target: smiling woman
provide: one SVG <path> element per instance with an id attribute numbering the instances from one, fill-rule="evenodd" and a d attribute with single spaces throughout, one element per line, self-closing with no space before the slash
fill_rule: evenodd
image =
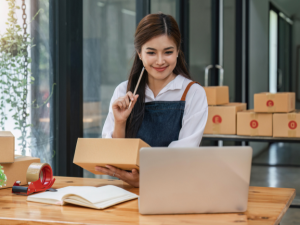
<path id="1" fill-rule="evenodd" d="M 136 29 L 134 43 L 136 52 L 135 57 L 128 81 L 122 83 L 116 88 L 111 100 L 109 112 L 103 128 L 102 138 L 139 138 L 153 147 L 159 146 L 168 147 L 199 147 L 207 119 L 208 109 L 205 91 L 202 87 L 192 80 L 186 67 L 183 53 L 180 48 L 181 38 L 180 32 L 177 24 L 175 20 L 172 16 L 160 13 L 158 14 L 150 14 L 143 18 Z M 96 167 L 95 169 L 103 173 L 120 178 L 130 184 L 137 187 L 139 186 L 139 174 L 135 169 L 130 172 L 121 170 L 108 165 L 105 167 Z M 141 79 L 136 95 L 132 95 L 137 83 L 143 66 L 146 69 Z M 131 101 L 133 104 L 129 107 Z"/>

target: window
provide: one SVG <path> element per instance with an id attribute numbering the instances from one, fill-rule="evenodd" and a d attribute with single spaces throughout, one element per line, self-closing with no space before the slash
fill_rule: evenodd
<path id="1" fill-rule="evenodd" d="M 28 92 L 26 112 L 28 115 L 26 121 L 26 147 L 24 152 L 22 152 L 23 143 L 20 139 L 22 135 L 21 131 L 14 128 L 19 126 L 22 117 L 21 113 L 15 120 L 12 115 L 17 111 L 14 109 L 10 111 L 11 106 L 8 101 L 18 97 L 16 92 L 11 92 L 10 99 L 3 91 L 4 85 L 2 82 L 2 88 L 0 92 L 0 97 L 4 95 L 4 112 L 6 119 L 4 129 L 12 132 L 15 137 L 16 154 L 25 154 L 40 158 L 42 162 L 46 162 L 52 165 L 53 155 L 55 154 L 55 150 L 51 148 L 53 138 L 52 131 L 52 121 L 50 115 L 50 110 L 52 106 L 52 101 L 51 94 L 53 90 L 53 85 L 50 80 L 51 62 L 49 47 L 49 0 L 24 0 L 26 8 L 25 12 L 27 16 L 26 20 L 27 26 L 26 30 L 32 40 L 31 42 L 34 47 L 27 49 L 28 53 L 28 57 L 32 60 L 28 65 L 29 72 L 27 76 L 27 86 Z M 8 26 L 5 22 L 7 22 L 9 9 L 9 2 L 5 1 L 0 1 L 0 34 L 2 38 L 6 35 Z M 1 81 L 7 81 L 8 76 L 23 79 L 22 69 L 20 70 L 9 69 L 2 63 L 0 69 Z M 21 26 L 21 30 L 18 34 L 23 35 L 24 31 L 23 26 L 23 13 L 21 0 L 11 1 L 22 9 L 15 9 L 14 17 L 17 19 L 17 25 Z M 11 66 L 14 61 L 15 68 L 24 68 L 22 63 L 26 57 L 21 55 L 6 61 Z M 2 50 L 0 57 L 6 57 Z M 38 13 L 35 19 L 31 22 L 32 18 Z M 0 45 L 3 47 L 3 41 Z"/>
<path id="2" fill-rule="evenodd" d="M 135 0 L 127 0 L 119 1 L 115 0 L 109 1 L 95 1 L 89 0 L 83 2 L 83 99 L 84 103 L 83 110 L 83 131 L 84 137 L 101 137 L 102 128 L 108 113 L 110 101 L 114 91 L 118 84 L 128 79 L 129 74 L 133 61 L 133 57 L 135 52 L 134 45 L 134 36 L 136 24 Z M 94 175 L 84 170 L 84 177 L 94 177 Z"/>

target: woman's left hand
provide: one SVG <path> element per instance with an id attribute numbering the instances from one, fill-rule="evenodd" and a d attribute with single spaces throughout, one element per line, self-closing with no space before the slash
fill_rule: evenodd
<path id="1" fill-rule="evenodd" d="M 138 169 L 132 169 L 132 171 L 130 172 L 123 170 L 117 168 L 109 165 L 104 166 L 106 167 L 101 167 L 97 166 L 96 165 L 95 170 L 110 176 L 113 176 L 118 178 L 126 182 L 134 187 L 139 187 L 139 174 L 137 170 Z"/>

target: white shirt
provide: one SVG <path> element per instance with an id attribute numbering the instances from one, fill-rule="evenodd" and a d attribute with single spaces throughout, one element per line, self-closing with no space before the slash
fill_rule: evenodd
<path id="1" fill-rule="evenodd" d="M 198 84 L 193 84 L 190 88 L 186 96 L 186 100 L 184 113 L 182 121 L 182 127 L 180 131 L 178 140 L 170 143 L 168 147 L 198 147 L 201 141 L 206 123 L 208 115 L 208 108 L 206 94 L 202 86 Z M 183 94 L 187 86 L 190 82 L 192 81 L 180 75 L 178 75 L 163 88 L 155 98 L 151 89 L 146 84 L 145 97 L 145 102 L 160 101 L 180 101 Z M 112 134 L 114 129 L 114 118 L 112 108 L 112 103 L 118 98 L 125 95 L 127 91 L 127 87 L 128 81 L 124 81 L 116 87 L 110 103 L 109 112 L 104 125 L 102 133 L 102 138 L 112 138 Z"/>

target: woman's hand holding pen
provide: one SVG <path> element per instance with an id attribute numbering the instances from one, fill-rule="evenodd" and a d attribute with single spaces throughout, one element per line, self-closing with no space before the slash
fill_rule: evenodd
<path id="1" fill-rule="evenodd" d="M 114 129 L 112 136 L 114 138 L 125 138 L 126 121 L 130 114 L 139 96 L 137 95 L 134 96 L 131 91 L 127 92 L 125 96 L 120 97 L 113 102 L 112 107 L 115 122 Z M 129 108 L 130 103 L 129 99 L 130 99 L 132 103 L 130 107 Z"/>
<path id="2" fill-rule="evenodd" d="M 127 119 L 129 116 L 137 100 L 138 96 L 139 95 L 133 95 L 131 91 L 127 92 L 125 96 L 120 97 L 113 102 L 112 107 L 113 112 L 115 121 L 115 123 L 121 123 L 119 124 L 126 123 Z M 129 109 L 129 107 L 130 103 L 130 99 L 132 102 L 132 103 Z"/>

